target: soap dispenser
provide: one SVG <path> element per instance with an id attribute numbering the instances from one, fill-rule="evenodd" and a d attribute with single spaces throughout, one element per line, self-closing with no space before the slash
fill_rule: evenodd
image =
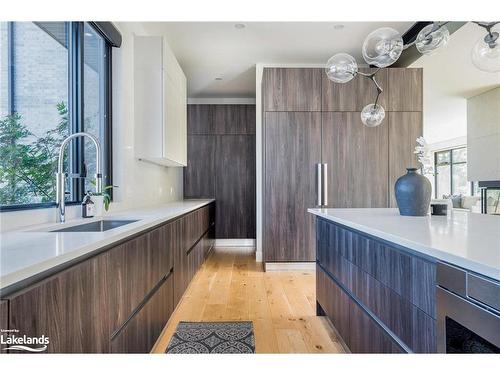
<path id="1" fill-rule="evenodd" d="M 89 190 L 87 192 L 83 200 L 81 205 L 82 207 L 82 217 L 85 218 L 90 218 L 94 217 L 95 213 L 95 205 L 91 198 L 92 194 Z"/>

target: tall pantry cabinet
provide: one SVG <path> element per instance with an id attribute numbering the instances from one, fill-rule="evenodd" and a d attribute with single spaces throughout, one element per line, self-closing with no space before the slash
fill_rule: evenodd
<path id="1" fill-rule="evenodd" d="M 422 135 L 422 69 L 395 68 L 383 69 L 376 76 L 384 91 L 380 98 L 380 104 L 386 109 L 386 117 L 380 127 L 368 128 L 361 123 L 360 113 L 364 106 L 372 102 L 376 94 L 375 88 L 370 81 L 360 76 L 345 84 L 332 83 L 321 68 L 265 68 L 262 82 L 263 162 L 263 257 L 265 262 L 311 262 L 315 260 L 315 231 L 312 215 L 307 214 L 307 208 L 316 207 L 318 198 L 317 163 L 327 163 L 327 207 L 338 208 L 375 207 L 396 207 L 393 190 L 396 179 L 405 172 L 406 167 L 416 166 L 417 162 L 413 152 L 417 137 Z M 372 69 L 360 69 L 368 73 Z"/>

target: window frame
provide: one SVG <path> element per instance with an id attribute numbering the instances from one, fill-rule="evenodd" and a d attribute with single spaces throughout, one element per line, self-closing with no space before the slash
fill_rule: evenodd
<path id="1" fill-rule="evenodd" d="M 438 193 L 438 176 L 437 167 L 439 166 L 450 165 L 450 195 L 454 195 L 453 188 L 453 167 L 456 165 L 460 165 L 467 164 L 467 161 L 453 161 L 453 151 L 457 150 L 466 149 L 468 146 L 459 146 L 461 147 L 456 147 L 448 149 L 442 150 L 434 152 L 434 171 L 435 169 L 434 178 L 434 195 L 435 199 L 441 199 L 437 197 Z M 442 154 L 447 152 L 449 155 L 449 162 L 438 163 L 438 154 Z M 471 186 L 471 195 L 474 196 L 474 186 L 473 182 L 470 182 Z"/>
<path id="2" fill-rule="evenodd" d="M 69 22 L 68 65 L 68 115 L 70 122 L 70 134 L 84 131 L 84 79 L 83 75 L 84 65 L 84 32 L 85 22 Z M 112 42 L 107 35 L 103 35 L 102 28 L 92 22 L 87 22 L 88 26 L 104 39 L 104 74 L 103 97 L 103 103 L 104 128 L 102 132 L 104 139 L 100 139 L 102 154 L 102 164 L 103 186 L 112 185 L 112 46 L 118 46 Z M 71 170 L 66 172 L 76 176 L 81 175 L 85 171 L 84 140 L 80 138 L 72 141 L 66 152 L 70 150 L 70 160 Z M 69 179 L 71 186 L 71 199 L 66 201 L 66 205 L 80 205 L 85 193 L 85 180 L 82 176 Z M 51 208 L 56 206 L 56 201 L 52 202 L 6 205 L 0 207 L 0 212 L 36 209 L 43 208 Z M 11 114 L 13 111 L 11 97 L 14 93 L 11 89 L 12 81 L 12 64 L 9 63 L 8 75 L 9 101 L 9 107 Z M 9 62 L 13 52 L 12 38 L 9 34 Z M 10 34 L 14 22 L 8 22 L 8 29 Z M 108 191 L 110 195 L 112 200 L 112 191 Z M 110 25 L 115 31 L 114 26 Z"/>

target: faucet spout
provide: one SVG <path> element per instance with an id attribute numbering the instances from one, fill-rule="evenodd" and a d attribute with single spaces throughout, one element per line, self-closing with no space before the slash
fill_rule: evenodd
<path id="1" fill-rule="evenodd" d="M 56 205 L 59 216 L 59 222 L 64 223 L 65 221 L 65 179 L 66 175 L 63 171 L 64 152 L 69 142 L 76 138 L 82 137 L 82 138 L 86 137 L 90 138 L 94 145 L 96 150 L 96 172 L 95 176 L 96 180 L 96 194 L 102 194 L 102 180 L 101 157 L 101 147 L 97 138 L 90 134 L 85 132 L 78 132 L 71 135 L 64 139 L 59 149 L 58 164 L 58 169 L 56 175 Z"/>

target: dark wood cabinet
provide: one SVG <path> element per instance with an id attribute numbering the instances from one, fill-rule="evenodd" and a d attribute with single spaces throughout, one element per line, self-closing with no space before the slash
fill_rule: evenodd
<path id="1" fill-rule="evenodd" d="M 386 121 L 379 127 L 371 128 L 364 126 L 361 121 L 359 112 L 322 112 L 322 161 L 328 165 L 328 207 L 352 208 L 365 207 L 387 207 L 388 195 L 388 127 Z"/>
<path id="2" fill-rule="evenodd" d="M 349 347 L 352 353 L 371 354 L 404 353 L 404 350 L 399 347 L 390 337 L 357 303 L 350 299 L 349 304 L 350 308 L 349 327 Z"/>
<path id="3" fill-rule="evenodd" d="M 213 105 L 215 129 L 215 134 L 220 135 L 249 134 L 255 134 L 255 105 L 239 105 L 235 104 L 233 105 Z"/>
<path id="4" fill-rule="evenodd" d="M 423 109 L 423 70 L 420 68 L 390 68 L 388 71 L 388 101 L 386 111 L 403 111 L 408 112 L 412 111 L 421 112 Z"/>
<path id="5" fill-rule="evenodd" d="M 8 315 L 9 317 L 8 310 L 8 301 L 4 300 L 0 300 L 0 330 L 6 330 L 9 328 L 8 323 Z M 6 353 L 3 350 L 5 346 L 4 345 L 0 343 L 0 353 Z"/>
<path id="6" fill-rule="evenodd" d="M 216 148 L 216 136 L 212 135 L 190 135 L 187 140 L 187 167 L 184 168 L 184 198 L 215 198 L 216 177 L 216 166 L 215 162 Z"/>
<path id="7" fill-rule="evenodd" d="M 262 83 L 263 91 L 263 111 L 321 111 L 321 89 L 323 69 L 315 68 L 264 68 Z"/>
<path id="8" fill-rule="evenodd" d="M 307 68 L 265 68 L 262 76 L 263 156 L 263 259 L 267 262 L 313 261 L 313 244 L 309 239 L 310 223 L 298 212 L 317 205 L 316 174 L 314 163 L 323 163 L 327 164 L 328 186 L 327 207 L 355 208 L 360 207 L 395 207 L 394 184 L 397 178 L 405 172 L 405 168 L 414 165 L 416 138 L 422 134 L 422 69 L 390 68 L 380 70 L 376 77 L 383 90 L 378 102 L 386 109 L 386 118 L 379 127 L 369 128 L 363 125 L 360 118 L 360 111 L 376 99 L 376 89 L 371 80 L 358 76 L 346 84 L 337 84 L 328 79 L 323 69 Z M 300 135 L 304 128 L 313 133 L 315 128 L 308 118 L 312 112 L 321 112 L 319 138 L 313 140 Z M 311 163 L 310 155 L 300 153 L 302 148 L 312 150 L 317 160 Z M 300 129 L 279 132 L 272 129 L 286 129 L 286 125 Z M 374 72 L 372 68 L 360 68 L 363 73 Z M 299 176 L 306 176 L 310 184 L 304 183 Z M 293 153 L 302 155 L 300 161 L 294 158 Z M 300 117 L 297 113 L 303 113 L 305 117 Z"/>
<path id="9" fill-rule="evenodd" d="M 216 238 L 255 238 L 255 137 L 246 135 L 229 135 L 225 136 L 217 136 L 216 170 L 216 190 L 217 208 L 216 219 L 217 223 L 216 232 Z"/>
<path id="10" fill-rule="evenodd" d="M 397 207 L 394 190 L 394 186 L 397 179 L 401 176 L 406 173 L 406 168 L 413 167 L 421 167 L 414 152 L 416 145 L 416 139 L 423 135 L 423 121 L 421 112 L 389 112 L 387 116 L 389 127 L 389 194 L 389 199 L 390 207 Z"/>
<path id="11" fill-rule="evenodd" d="M 364 107 L 369 104 L 374 102 L 377 92 L 375 85 L 368 79 L 359 75 L 347 83 L 336 83 L 328 79 L 327 74 L 322 74 L 322 111 L 351 112 L 361 112 Z M 387 98 L 388 78 L 387 69 L 381 69 L 376 76 L 376 80 L 384 90 L 379 99 L 379 104 L 387 109 Z M 365 73 L 372 73 L 376 69 L 364 68 L 360 68 L 359 71 Z"/>
<path id="12" fill-rule="evenodd" d="M 215 134 L 214 111 L 214 107 L 205 105 L 195 104 L 189 104 L 187 107 L 187 135 L 211 135 Z"/>
<path id="13" fill-rule="evenodd" d="M 313 216 L 307 213 L 307 209 L 316 205 L 316 164 L 321 162 L 321 114 L 314 112 L 266 112 L 265 117 L 265 131 L 266 135 L 265 150 L 264 181 L 264 203 L 265 207 L 264 224 L 265 261 L 269 262 L 294 261 L 313 261 L 315 233 Z"/>
<path id="14" fill-rule="evenodd" d="M 106 353 L 110 352 L 141 353 L 149 352 L 191 279 L 201 265 L 213 242 L 210 228 L 214 226 L 213 202 L 190 213 L 138 235 L 31 286 L 7 296 L 1 302 L 0 317 L 2 326 L 19 330 L 20 335 L 49 337 L 48 353 Z M 8 313 L 8 324 L 4 322 Z"/>
<path id="15" fill-rule="evenodd" d="M 255 210 L 256 200 L 255 192 L 256 188 L 255 121 L 255 105 L 215 105 L 189 105 L 192 119 L 197 123 L 188 126 L 198 135 L 188 135 L 188 166 L 184 168 L 184 198 L 213 198 L 217 199 L 216 212 L 218 225 L 216 231 L 217 238 L 255 238 L 256 216 Z M 201 125 L 201 121 L 206 121 L 207 125 Z M 204 131 L 206 135 L 199 135 Z"/>
<path id="16" fill-rule="evenodd" d="M 416 256 L 411 252 L 385 242 L 322 219 L 317 219 L 317 302 L 335 326 L 353 352 L 389 353 L 403 351 L 402 346 L 389 337 L 395 337 L 406 346 L 406 350 L 418 353 L 436 353 L 435 286 L 436 265 L 433 261 Z M 350 329 L 346 330 L 345 314 L 350 315 Z"/>
<path id="17" fill-rule="evenodd" d="M 34 337 L 44 335 L 49 338 L 48 353 L 86 353 L 109 352 L 109 337 L 110 329 L 107 306 L 104 299 L 107 294 L 112 292 L 100 288 L 99 283 L 93 282 L 105 264 L 93 259 L 81 263 L 59 274 L 28 289 L 8 297 L 10 306 L 9 317 L 9 328 L 19 330 L 19 334 Z"/>
<path id="18" fill-rule="evenodd" d="M 124 326 L 111 340 L 110 348 L 112 353 L 148 353 L 156 342 L 156 338 L 158 337 L 173 311 L 173 279 L 170 273 L 162 282 L 154 293 L 136 313 L 128 320 Z"/>

